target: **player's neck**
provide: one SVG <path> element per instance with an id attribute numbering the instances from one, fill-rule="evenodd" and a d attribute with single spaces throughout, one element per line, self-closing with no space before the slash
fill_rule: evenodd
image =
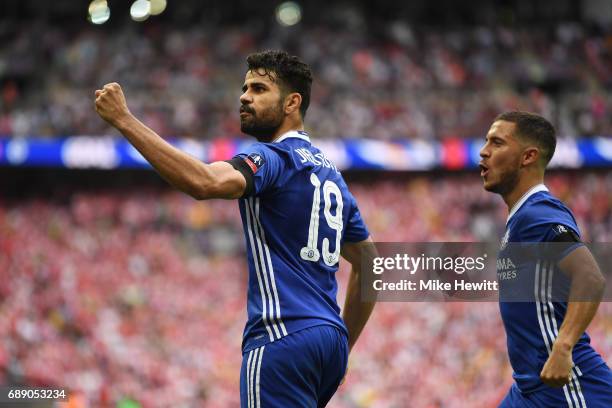
<path id="1" fill-rule="evenodd" d="M 503 199 L 508 207 L 508 211 L 512 211 L 512 209 L 515 205 L 529 190 L 538 185 L 543 183 L 543 176 L 538 175 L 536 176 L 532 177 L 524 177 L 520 180 L 512 191 L 507 194 L 503 195 Z"/>
<path id="2" fill-rule="evenodd" d="M 292 120 L 285 120 L 277 130 L 273 136 L 271 142 L 275 141 L 283 135 L 288 132 L 293 131 L 304 131 L 304 126 L 302 121 Z"/>

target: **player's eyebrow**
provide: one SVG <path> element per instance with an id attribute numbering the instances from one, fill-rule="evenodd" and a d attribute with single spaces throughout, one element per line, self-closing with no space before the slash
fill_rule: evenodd
<path id="1" fill-rule="evenodd" d="M 504 139 L 496 135 L 492 135 L 489 137 L 488 135 L 486 139 L 487 141 L 498 142 L 504 142 Z"/>
<path id="2" fill-rule="evenodd" d="M 268 86 L 263 82 L 257 81 L 253 81 L 248 84 L 245 83 L 242 88 L 242 91 L 245 93 L 249 86 L 253 88 L 254 87 L 261 87 L 265 89 L 268 89 Z"/>

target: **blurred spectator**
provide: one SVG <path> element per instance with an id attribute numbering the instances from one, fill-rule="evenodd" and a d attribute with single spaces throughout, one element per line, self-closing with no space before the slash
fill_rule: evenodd
<path id="1" fill-rule="evenodd" d="M 237 208 L 222 201 L 198 202 L 178 193 L 151 189 L 109 190 L 93 193 L 73 192 L 68 197 L 18 200 L 0 198 L 0 381 L 5 384 L 63 386 L 75 392 L 73 407 L 233 407 L 239 404 L 240 344 L 245 315 L 246 265 L 243 259 L 243 236 Z M 511 372 L 505 351 L 505 339 L 496 303 L 380 303 L 351 357 L 348 379 L 329 406 L 335 408 L 370 407 L 374 408 L 415 407 L 495 407 L 511 383 Z M 507 213 L 499 197 L 484 192 L 473 176 L 417 177 L 396 181 L 353 182 L 351 186 L 376 241 L 458 241 L 499 240 Z M 605 242 L 612 238 L 612 173 L 551 173 L 547 179 L 548 186 L 574 210 L 586 241 Z M 604 303 L 589 330 L 596 348 L 609 360 L 612 356 L 612 306 Z M 343 263 L 338 278 L 343 290 L 348 272 Z"/>
<path id="2" fill-rule="evenodd" d="M 479 137 L 485 134 L 493 117 L 503 110 L 520 109 L 541 113 L 554 122 L 561 137 L 612 135 L 612 33 L 601 30 L 594 32 L 576 23 L 561 23 L 552 27 L 509 28 L 467 27 L 460 29 L 417 29 L 400 22 L 390 21 L 380 29 L 340 31 L 328 26 L 296 26 L 291 32 L 254 25 L 248 29 L 227 25 L 208 25 L 176 28 L 153 24 L 140 27 L 132 23 L 112 29 L 87 27 L 75 31 L 34 22 L 4 28 L 4 39 L 0 48 L 0 136 L 60 136 L 114 134 L 95 114 L 92 103 L 93 91 L 108 82 L 116 81 L 123 85 L 132 111 L 161 135 L 200 138 L 234 137 L 240 133 L 238 115 L 240 88 L 246 68 L 245 57 L 251 52 L 266 48 L 285 48 L 300 56 L 312 66 L 315 76 L 311 107 L 305 124 L 317 138 L 440 139 L 455 137 Z"/>

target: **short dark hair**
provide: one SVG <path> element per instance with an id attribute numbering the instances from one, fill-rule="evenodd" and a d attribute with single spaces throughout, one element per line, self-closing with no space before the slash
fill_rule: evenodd
<path id="1" fill-rule="evenodd" d="M 505 121 L 514 123 L 516 128 L 516 135 L 520 138 L 535 143 L 541 149 L 544 167 L 548 164 L 553 156 L 556 146 L 555 128 L 548 120 L 538 114 L 521 111 L 508 111 L 496 116 L 495 121 Z"/>
<path id="2" fill-rule="evenodd" d="M 309 105 L 312 80 L 312 73 L 309 66 L 296 56 L 291 56 L 287 52 L 278 50 L 269 50 L 251 54 L 247 57 L 248 71 L 263 69 L 267 75 L 274 79 L 274 76 L 284 92 L 296 92 L 300 94 L 302 98 L 300 112 L 303 120 Z"/>

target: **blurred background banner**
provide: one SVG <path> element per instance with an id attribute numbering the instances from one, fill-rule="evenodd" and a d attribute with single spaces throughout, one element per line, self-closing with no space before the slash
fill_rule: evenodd
<path id="1" fill-rule="evenodd" d="M 437 169 L 456 170 L 475 170 L 480 160 L 479 152 L 484 142 L 480 139 L 429 141 L 385 141 L 364 138 L 358 140 L 329 142 L 325 141 L 318 143 L 340 170 L 424 171 Z M 9 166 L 108 169 L 152 168 L 144 158 L 124 139 L 113 137 L 78 136 L 67 138 L 10 138 L 0 139 L 0 165 Z M 550 164 L 550 168 L 603 168 L 612 167 L 612 138 L 595 137 L 588 139 L 568 139 L 559 141 L 554 158 Z M 206 162 L 229 159 L 253 142 L 243 139 L 218 139 L 211 141 L 188 139 L 167 139 L 175 146 Z"/>
<path id="2" fill-rule="evenodd" d="M 131 112 L 172 144 L 204 161 L 226 160 L 254 140 L 240 135 L 238 112 L 248 53 L 278 47 L 300 56 L 311 65 L 315 79 L 305 125 L 314 142 L 342 171 L 376 242 L 500 242 L 508 213 L 500 197 L 484 191 L 476 167 L 487 130 L 497 114 L 511 108 L 537 112 L 552 120 L 558 132 L 558 146 L 545 184 L 573 210 L 584 240 L 592 244 L 612 242 L 612 0 L 398 1 L 394 0 L 329 2 L 322 0 L 273 1 L 121 0 L 1 0 L 0 5 L 0 385 L 70 389 L 69 402 L 54 407 L 190 407 L 225 408 L 238 406 L 241 337 L 245 318 L 246 270 L 244 240 L 237 203 L 194 200 L 169 188 L 122 137 L 99 118 L 94 109 L 94 91 L 110 81 L 122 84 Z M 351 357 L 349 376 L 329 405 L 333 408 L 465 408 L 497 406 L 513 382 L 497 303 L 390 302 L 378 305 Z M 589 330 L 594 347 L 612 364 L 612 303 L 603 303 Z M 348 268 L 340 264 L 338 303 L 343 304 Z"/>

